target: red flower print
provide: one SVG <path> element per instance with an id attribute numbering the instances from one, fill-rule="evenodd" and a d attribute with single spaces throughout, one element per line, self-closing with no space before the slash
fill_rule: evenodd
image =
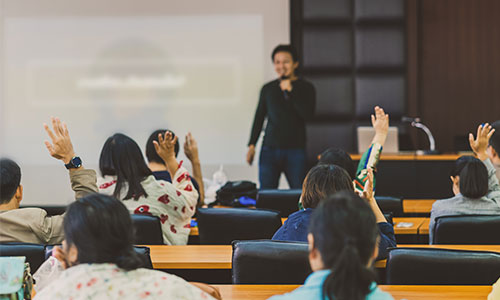
<path id="1" fill-rule="evenodd" d="M 181 196 L 182 194 L 180 191 L 176 190 L 177 196 Z"/>
<path id="2" fill-rule="evenodd" d="M 183 164 L 183 160 L 181 160 L 178 165 L 178 169 L 181 168 L 182 164 Z"/>
<path id="3" fill-rule="evenodd" d="M 186 191 L 192 191 L 193 189 L 192 190 L 192 185 L 188 184 L 190 185 L 188 185 L 183 189 Z"/>
<path id="4" fill-rule="evenodd" d="M 142 292 L 139 296 L 142 298 L 145 298 L 149 296 L 150 294 L 150 292 L 146 291 Z"/>
<path id="5" fill-rule="evenodd" d="M 187 224 L 182 227 L 186 228 L 191 228 L 190 224 Z"/>
<path id="6" fill-rule="evenodd" d="M 187 207 L 183 206 L 181 212 L 184 213 L 186 212 L 186 208 Z"/>
<path id="7" fill-rule="evenodd" d="M 149 206 L 145 205 L 142 205 L 138 207 L 134 210 L 134 214 L 139 214 L 152 216 L 152 215 L 149 211 Z"/>
<path id="8" fill-rule="evenodd" d="M 80 290 L 82 286 L 82 283 L 78 283 L 76 287 L 77 290 Z"/>
<path id="9" fill-rule="evenodd" d="M 168 219 L 168 215 L 161 214 L 160 216 L 160 220 L 163 225 Z"/>
<path id="10" fill-rule="evenodd" d="M 174 211 L 177 211 L 178 209 L 178 207 L 176 205 L 174 208 Z"/>
<path id="11" fill-rule="evenodd" d="M 189 208 L 192 210 L 194 210 L 194 207 L 192 206 Z"/>
<path id="12" fill-rule="evenodd" d="M 105 189 L 115 184 L 116 182 L 116 180 L 112 180 L 112 181 L 104 183 L 99 186 L 99 189 Z"/>
<path id="13" fill-rule="evenodd" d="M 179 183 L 186 178 L 187 173 L 183 173 L 177 178 L 177 182 Z"/>
<path id="14" fill-rule="evenodd" d="M 88 288 L 89 287 L 96 283 L 97 282 L 97 278 L 91 278 L 89 282 L 87 284 Z"/>
<path id="15" fill-rule="evenodd" d="M 174 234 L 177 233 L 177 230 L 176 230 L 174 225 L 171 225 L 170 229 Z"/>
<path id="16" fill-rule="evenodd" d="M 167 194 L 163 195 L 158 198 L 158 201 L 164 203 L 164 204 L 168 204 L 170 202 L 169 198 Z"/>
<path id="17" fill-rule="evenodd" d="M 160 183 L 161 186 L 165 186 L 165 184 L 164 183 Z"/>

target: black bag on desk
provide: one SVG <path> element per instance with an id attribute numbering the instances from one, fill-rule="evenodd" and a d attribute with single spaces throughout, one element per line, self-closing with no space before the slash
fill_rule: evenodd
<path id="1" fill-rule="evenodd" d="M 238 207 L 245 206 L 240 203 L 238 199 L 241 197 L 247 197 L 255 200 L 257 196 L 258 191 L 255 183 L 248 181 L 228 181 L 225 185 L 220 188 L 216 193 L 216 203 L 222 205 L 227 206 Z"/>

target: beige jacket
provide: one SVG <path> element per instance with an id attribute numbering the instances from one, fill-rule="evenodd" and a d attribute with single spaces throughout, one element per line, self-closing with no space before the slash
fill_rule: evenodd
<path id="1" fill-rule="evenodd" d="M 19 242 L 41 244 L 60 244 L 64 238 L 63 233 L 63 221 L 64 215 L 48 216 L 45 210 L 38 208 L 21 208 L 4 211 L 0 211 L 0 242 Z M 83 169 L 79 170 L 74 170 L 69 173 L 72 188 L 75 193 L 75 198 L 77 199 L 91 193 L 97 192 L 96 177 L 95 171 L 90 169 Z"/>

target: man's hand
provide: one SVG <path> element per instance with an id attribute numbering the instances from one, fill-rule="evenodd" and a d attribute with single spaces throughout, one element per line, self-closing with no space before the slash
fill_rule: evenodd
<path id="1" fill-rule="evenodd" d="M 186 135 L 185 139 L 184 148 L 184 152 L 187 158 L 192 162 L 194 161 L 197 162 L 199 161 L 198 148 L 196 140 L 192 137 L 191 133 L 190 132 Z"/>
<path id="2" fill-rule="evenodd" d="M 174 158 L 175 160 L 175 145 L 177 141 L 178 137 L 177 136 L 173 137 L 172 133 L 170 131 L 166 131 L 164 135 L 160 133 L 159 135 L 158 133 L 158 141 L 153 141 L 154 146 L 157 153 L 168 165 L 168 159 Z"/>
<path id="3" fill-rule="evenodd" d="M 375 131 L 375 136 L 372 142 L 373 143 L 377 143 L 381 145 L 384 145 L 388 133 L 389 123 L 389 115 L 384 112 L 383 108 L 376 106 L 374 109 L 374 114 L 371 115 L 371 119 L 372 125 Z"/>
<path id="4" fill-rule="evenodd" d="M 51 117 L 53 132 L 45 122 L 43 125 L 53 144 L 46 140 L 45 144 L 51 156 L 57 159 L 62 160 L 67 165 L 75 155 L 73 147 L 66 124 L 61 122 L 58 118 Z"/>
<path id="5" fill-rule="evenodd" d="M 481 161 L 487 159 L 488 157 L 486 150 L 488 146 L 489 140 L 495 131 L 488 123 L 484 123 L 486 124 L 479 125 L 477 131 L 476 140 L 471 132 L 469 135 L 469 139 L 470 147 Z"/>
<path id="6" fill-rule="evenodd" d="M 252 165 L 254 159 L 255 153 L 255 145 L 249 145 L 247 154 L 246 159 L 247 163 L 250 165 Z"/>

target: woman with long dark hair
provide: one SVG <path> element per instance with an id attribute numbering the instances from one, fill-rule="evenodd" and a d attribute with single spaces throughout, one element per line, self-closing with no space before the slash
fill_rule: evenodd
<path id="1" fill-rule="evenodd" d="M 371 267 L 373 262 L 377 256 L 378 249 L 377 242 L 379 235 L 375 216 L 368 204 L 361 198 L 350 191 L 343 191 L 330 196 L 322 201 L 312 214 L 308 235 L 309 249 L 309 262 L 313 272 L 306 280 L 303 286 L 288 294 L 272 297 L 271 300 L 314 299 L 347 300 L 384 300 L 393 299 L 390 295 L 378 289 L 375 282 L 375 274 Z"/>
<path id="2" fill-rule="evenodd" d="M 132 222 L 126 207 L 119 201 L 112 197 L 100 194 L 91 194 L 80 199 L 69 205 L 63 223 L 65 238 L 62 248 L 54 248 L 53 254 L 61 263 L 64 270 L 58 277 L 37 293 L 35 299 L 187 299 L 214 299 L 177 276 L 158 271 L 141 268 L 144 263 L 133 247 L 134 238 Z"/>
<path id="3" fill-rule="evenodd" d="M 467 156 L 463 156 L 457 159 L 450 173 L 450 178 L 452 182 L 452 188 L 455 196 L 451 198 L 437 201 L 432 206 L 430 223 L 429 228 L 429 241 L 432 245 L 434 235 L 435 219 L 442 216 L 465 215 L 471 214 L 478 215 L 489 215 L 496 214 L 500 215 L 500 186 L 496 174 L 495 168 L 488 157 L 487 151 L 489 140 L 495 131 L 488 123 L 478 126 L 476 140 L 471 133 L 469 139 L 470 145 L 477 157 Z"/>
<path id="4" fill-rule="evenodd" d="M 136 142 L 126 135 L 116 134 L 110 137 L 105 143 L 101 152 L 99 166 L 103 178 L 98 184 L 100 192 L 113 196 L 122 201 L 131 213 L 155 216 L 160 219 L 163 233 L 164 244 L 181 245 L 186 245 L 190 231 L 190 222 L 196 207 L 198 195 L 192 184 L 188 171 L 176 161 L 174 148 L 178 137 L 174 138 L 169 131 L 164 134 L 159 134 L 158 141 L 154 142 L 155 148 L 159 156 L 164 160 L 173 179 L 171 183 L 166 181 L 156 179 L 146 164 L 142 153 Z"/>

